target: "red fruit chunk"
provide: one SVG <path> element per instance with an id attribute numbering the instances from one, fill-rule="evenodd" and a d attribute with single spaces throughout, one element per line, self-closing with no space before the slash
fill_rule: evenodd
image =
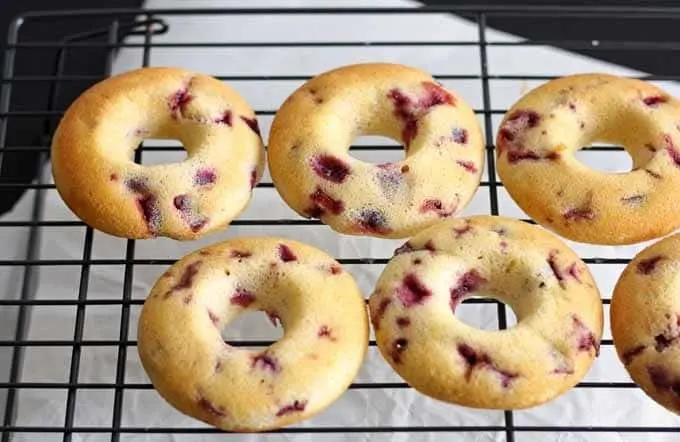
<path id="1" fill-rule="evenodd" d="M 250 306 L 256 299 L 255 295 L 251 292 L 241 287 L 237 287 L 234 294 L 230 299 L 230 303 L 233 305 L 237 305 L 246 308 Z"/>
<path id="2" fill-rule="evenodd" d="M 657 266 L 661 261 L 665 259 L 662 255 L 657 255 L 655 256 L 641 260 L 637 263 L 636 268 L 637 272 L 644 275 L 650 275 L 655 271 Z"/>
<path id="3" fill-rule="evenodd" d="M 293 251 L 292 251 L 290 247 L 284 244 L 280 244 L 278 247 L 279 258 L 284 262 L 289 262 L 298 260 L 297 259 L 297 258 Z"/>
<path id="4" fill-rule="evenodd" d="M 418 278 L 415 274 L 407 274 L 404 278 L 401 286 L 396 289 L 396 295 L 401 301 L 404 307 L 410 308 L 416 305 L 421 305 L 433 294 Z"/>
<path id="5" fill-rule="evenodd" d="M 436 213 L 441 217 L 446 217 L 452 215 L 455 211 L 457 207 L 457 203 L 455 203 L 450 206 L 445 206 L 440 199 L 428 199 L 423 202 L 420 209 L 420 213 L 427 213 L 428 211 L 432 211 Z"/>
<path id="6" fill-rule="evenodd" d="M 396 321 L 398 327 L 403 328 L 405 328 L 411 325 L 411 320 L 407 317 L 398 317 Z"/>
<path id="7" fill-rule="evenodd" d="M 201 395 L 200 395 L 198 399 L 197 404 L 201 409 L 214 416 L 219 418 L 223 418 L 228 415 L 222 407 L 217 406 Z"/>
<path id="8" fill-rule="evenodd" d="M 435 252 L 436 250 L 435 246 L 432 240 L 429 240 L 425 243 L 424 248 L 424 249 L 431 252 Z"/>
<path id="9" fill-rule="evenodd" d="M 467 144 L 468 138 L 468 132 L 466 129 L 462 128 L 454 128 L 452 131 L 451 135 L 452 139 L 455 143 L 462 144 Z"/>
<path id="10" fill-rule="evenodd" d="M 338 215 L 344 211 L 344 205 L 342 201 L 334 199 L 320 188 L 318 186 L 313 194 L 310 195 L 313 205 L 308 211 L 311 217 L 318 218 L 328 212 Z"/>
<path id="11" fill-rule="evenodd" d="M 356 230 L 363 233 L 369 233 L 386 234 L 390 233 L 392 229 L 388 227 L 387 221 L 383 213 L 373 209 L 362 209 L 355 221 L 356 225 Z"/>
<path id="12" fill-rule="evenodd" d="M 670 335 L 665 334 L 660 334 L 655 336 L 655 343 L 656 341 L 655 350 L 658 352 L 662 352 L 669 347 L 675 343 L 680 337 L 680 336 L 676 335 Z"/>
<path id="13" fill-rule="evenodd" d="M 440 85 L 432 82 L 423 82 L 422 86 L 425 90 L 425 95 L 420 98 L 418 102 L 418 107 L 428 110 L 432 107 L 440 105 L 455 105 L 455 100 L 453 96 Z"/>
<path id="14" fill-rule="evenodd" d="M 207 312 L 210 319 L 212 323 L 216 326 L 218 325 L 220 320 L 219 316 L 215 314 L 212 310 L 208 309 L 207 308 Z"/>
<path id="15" fill-rule="evenodd" d="M 573 262 L 567 269 L 567 274 L 577 281 L 582 282 L 580 278 L 581 269 L 578 266 L 576 262 Z"/>
<path id="16" fill-rule="evenodd" d="M 181 216 L 185 223 L 187 223 L 192 231 L 196 232 L 203 228 L 208 223 L 208 218 L 204 217 L 197 217 L 194 212 L 191 206 L 191 198 L 185 194 L 178 195 L 173 198 L 173 204 L 176 209 L 180 211 Z"/>
<path id="17" fill-rule="evenodd" d="M 676 344 L 679 339 L 680 341 L 680 315 L 677 315 L 675 322 L 671 322 L 666 328 L 665 332 L 655 336 L 655 350 L 658 352 L 662 352 L 671 346 Z M 665 316 L 670 319 L 672 317 L 669 313 Z"/>
<path id="18" fill-rule="evenodd" d="M 376 310 L 371 310 L 371 321 L 375 329 L 379 329 L 380 323 L 387 309 L 391 303 L 391 299 L 384 298 L 380 302 Z"/>
<path id="19" fill-rule="evenodd" d="M 184 88 L 179 90 L 172 95 L 169 102 L 170 109 L 173 115 L 182 114 L 189 103 L 193 98 L 191 94 L 189 93 L 188 88 Z"/>
<path id="20" fill-rule="evenodd" d="M 541 118 L 537 112 L 528 110 L 515 110 L 507 117 L 499 130 L 499 139 L 497 148 L 499 155 L 506 148 L 509 143 L 514 141 L 519 134 L 527 129 L 534 128 L 540 124 Z"/>
<path id="21" fill-rule="evenodd" d="M 248 251 L 232 250 L 230 253 L 230 257 L 239 259 L 251 257 L 252 253 Z"/>
<path id="22" fill-rule="evenodd" d="M 534 151 L 523 149 L 508 149 L 507 158 L 509 163 L 515 164 L 521 161 L 528 160 L 536 161 L 545 160 L 556 160 L 560 158 L 559 153 L 555 152 L 549 152 L 545 154 L 540 154 Z"/>
<path id="23" fill-rule="evenodd" d="M 274 356 L 269 354 L 265 351 L 259 355 L 253 357 L 251 365 L 252 368 L 259 368 L 265 370 L 269 370 L 275 373 L 280 372 L 281 368 L 277 360 Z"/>
<path id="24" fill-rule="evenodd" d="M 578 344 L 577 345 L 578 351 L 588 351 L 595 350 L 596 356 L 599 356 L 599 349 L 600 345 L 599 342 L 595 336 L 576 315 L 572 316 L 574 330 L 575 332 Z"/>
<path id="25" fill-rule="evenodd" d="M 399 247 L 394 251 L 393 256 L 396 256 L 401 254 L 413 252 L 414 250 L 410 243 L 408 241 Z"/>
<path id="26" fill-rule="evenodd" d="M 477 367 L 489 369 L 497 373 L 500 378 L 502 387 L 504 388 L 508 388 L 513 380 L 520 376 L 517 374 L 502 370 L 495 366 L 488 354 L 477 351 L 470 346 L 464 343 L 457 346 L 457 350 L 459 354 L 465 361 L 467 365 L 466 369 L 465 378 L 468 382 L 470 380 L 473 370 Z"/>
<path id="27" fill-rule="evenodd" d="M 406 349 L 408 345 L 408 340 L 404 338 L 399 338 L 394 341 L 392 347 L 390 351 L 390 356 L 394 363 L 401 363 L 401 355 Z"/>
<path id="28" fill-rule="evenodd" d="M 665 148 L 674 164 L 680 168 L 680 153 L 675 146 L 671 137 L 669 134 L 664 134 L 663 137 Z"/>
<path id="29" fill-rule="evenodd" d="M 250 118 L 245 116 L 240 116 L 241 120 L 256 134 L 261 137 L 260 129 L 258 123 L 257 118 L 255 117 Z"/>
<path id="30" fill-rule="evenodd" d="M 637 356 L 643 353 L 647 346 L 643 345 L 639 345 L 639 346 L 633 348 L 625 352 L 622 356 L 623 361 L 625 365 L 629 365 Z"/>
<path id="31" fill-rule="evenodd" d="M 651 107 L 656 107 L 660 104 L 664 103 L 668 101 L 668 97 L 667 96 L 659 95 L 654 95 L 656 96 L 651 96 L 643 98 L 642 100 L 645 105 Z"/>
<path id="32" fill-rule="evenodd" d="M 161 222 L 161 212 L 156 197 L 152 195 L 146 195 L 137 199 L 137 206 L 142 215 L 142 217 L 150 233 L 155 234 L 158 232 Z"/>
<path id="33" fill-rule="evenodd" d="M 668 371 L 665 367 L 652 365 L 647 367 L 648 374 L 653 385 L 660 390 L 668 390 L 679 398 L 680 398 L 680 379 L 672 379 Z"/>
<path id="34" fill-rule="evenodd" d="M 189 196 L 185 194 L 180 194 L 182 195 L 178 195 L 173 198 L 173 204 L 175 208 L 183 212 L 189 211 L 190 209 L 190 198 Z"/>
<path id="35" fill-rule="evenodd" d="M 199 185 L 204 185 L 211 184 L 215 183 L 217 179 L 217 175 L 215 170 L 211 168 L 205 168 L 203 169 L 199 169 L 196 173 L 194 177 L 194 184 Z"/>
<path id="36" fill-rule="evenodd" d="M 319 329 L 316 335 L 320 338 L 326 338 L 332 341 L 335 341 L 336 339 L 332 334 L 332 330 L 326 325 L 322 325 Z"/>
<path id="37" fill-rule="evenodd" d="M 148 179 L 141 177 L 133 177 L 135 178 L 130 178 L 125 181 L 126 187 L 131 191 L 138 194 L 143 195 L 150 193 L 150 189 L 148 186 Z"/>
<path id="38" fill-rule="evenodd" d="M 307 405 L 307 401 L 301 401 L 295 400 L 292 404 L 284 406 L 285 407 L 280 408 L 276 415 L 277 417 L 281 417 L 288 414 L 304 411 Z"/>
<path id="39" fill-rule="evenodd" d="M 457 160 L 456 163 L 462 167 L 468 172 L 473 174 L 478 172 L 478 170 L 474 162 L 463 160 Z"/>
<path id="40" fill-rule="evenodd" d="M 486 354 L 482 353 L 477 353 L 473 348 L 466 344 L 459 344 L 457 348 L 459 354 L 465 361 L 468 366 L 466 374 L 466 380 L 469 380 L 473 369 L 476 365 L 483 364 L 490 364 L 491 362 L 490 358 Z"/>
<path id="41" fill-rule="evenodd" d="M 557 263 L 556 259 L 558 252 L 553 250 L 548 256 L 547 261 L 549 265 L 552 272 L 557 280 L 561 282 L 565 279 L 562 271 L 559 267 Z"/>
<path id="42" fill-rule="evenodd" d="M 256 186 L 258 178 L 257 174 L 257 170 L 258 169 L 254 168 L 251 170 L 250 179 L 250 185 L 251 191 Z"/>
<path id="43" fill-rule="evenodd" d="M 466 296 L 475 291 L 478 290 L 479 286 L 487 282 L 487 279 L 482 276 L 476 269 L 472 269 L 460 276 L 455 286 L 450 291 L 450 306 L 454 313 L 457 306 Z"/>
<path id="44" fill-rule="evenodd" d="M 193 284 L 194 279 L 202 262 L 203 261 L 196 261 L 185 268 L 183 273 L 178 282 L 174 285 L 171 288 L 165 297 L 167 297 L 174 292 L 191 288 Z"/>
<path id="45" fill-rule="evenodd" d="M 431 108 L 440 105 L 455 105 L 455 100 L 453 96 L 440 86 L 431 82 L 423 82 L 424 93 L 416 98 L 411 98 L 398 89 L 393 89 L 388 92 L 387 96 L 393 103 L 395 116 L 403 121 L 402 139 L 407 149 L 412 141 L 417 136 L 418 128 L 418 120 L 430 111 Z"/>
<path id="46" fill-rule="evenodd" d="M 311 159 L 311 167 L 318 176 L 327 180 L 338 184 L 343 183 L 350 172 L 350 169 L 348 164 L 338 158 L 331 155 L 319 155 Z"/>
<path id="47" fill-rule="evenodd" d="M 193 232 L 197 232 L 201 230 L 207 223 L 208 222 L 208 218 L 203 218 L 195 220 L 194 220 L 189 223 L 190 230 Z"/>
<path id="48" fill-rule="evenodd" d="M 591 220 L 595 218 L 595 214 L 592 208 L 588 207 L 581 207 L 579 208 L 573 208 L 568 210 L 563 213 L 563 217 L 567 220 Z"/>
<path id="49" fill-rule="evenodd" d="M 232 110 L 226 110 L 224 113 L 214 120 L 215 123 L 220 124 L 226 124 L 224 125 L 232 126 L 233 122 L 233 115 L 231 111 Z"/>

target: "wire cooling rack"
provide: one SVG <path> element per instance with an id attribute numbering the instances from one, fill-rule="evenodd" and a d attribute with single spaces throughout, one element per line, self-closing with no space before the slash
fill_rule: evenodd
<path id="1" fill-rule="evenodd" d="M 62 111 L 57 105 L 61 86 L 76 82 L 91 83 L 111 75 L 114 56 L 123 48 L 134 48 L 142 51 L 138 67 L 151 65 L 152 52 L 161 48 L 200 48 L 207 51 L 223 48 L 242 48 L 263 49 L 301 47 L 323 48 L 327 51 L 351 47 L 416 47 L 423 51 L 438 47 L 471 47 L 477 49 L 478 59 L 468 61 L 479 66 L 475 74 L 434 73 L 438 80 L 464 80 L 480 83 L 482 107 L 477 109 L 487 141 L 487 174 L 478 192 L 488 194 L 487 214 L 500 215 L 499 192 L 502 186 L 495 173 L 493 117 L 502 115 L 506 109 L 493 109 L 490 82 L 498 80 L 543 81 L 551 79 L 553 75 L 496 75 L 489 69 L 488 52 L 491 47 L 532 47 L 556 44 L 564 48 L 606 48 L 610 50 L 651 49 L 672 52 L 674 45 L 657 43 L 600 41 L 595 47 L 591 41 L 488 41 L 487 19 L 501 16 L 543 19 L 557 16 L 627 18 L 680 16 L 680 8 L 545 7 L 515 8 L 453 7 L 350 9 L 93 10 L 29 13 L 14 20 L 9 30 L 3 70 L 0 104 L 0 155 L 36 152 L 46 161 L 49 151 L 49 138 Z M 0 269 L 24 269 L 18 293 L 0 301 L 2 309 L 16 311 L 16 328 L 12 338 L 0 340 L 0 349 L 12 352 L 9 379 L 0 381 L 0 391 L 6 392 L 6 406 L 1 425 L 3 442 L 20 435 L 29 440 L 42 440 L 40 435 L 51 434 L 57 440 L 69 441 L 84 433 L 101 436 L 98 440 L 119 441 L 132 434 L 208 434 L 219 432 L 210 427 L 132 426 L 122 422 L 125 394 L 135 390 L 152 390 L 151 384 L 130 382 L 126 376 L 126 361 L 135 350 L 136 342 L 130 332 L 131 308 L 142 306 L 143 300 L 132 297 L 134 272 L 140 266 L 173 264 L 174 260 L 160 257 L 140 257 L 137 253 L 139 242 L 125 239 L 124 259 L 93 257 L 93 244 L 96 233 L 77 220 L 50 220 L 43 217 L 45 193 L 55 188 L 44 172 L 33 183 L 1 182 L 2 189 L 27 189 L 32 202 L 31 218 L 24 221 L 0 220 L 0 229 L 28 229 L 26 248 L 18 259 L 0 255 Z M 437 41 L 356 41 L 348 30 L 346 41 L 287 42 L 283 41 L 194 42 L 167 43 L 154 41 L 169 28 L 164 18 L 186 16 L 252 16 L 296 14 L 310 15 L 434 14 L 455 13 L 477 26 L 474 39 Z M 464 433 L 476 441 L 475 433 L 490 432 L 499 435 L 495 440 L 543 440 L 538 434 L 580 433 L 586 439 L 590 433 L 617 433 L 623 438 L 664 433 L 680 433 L 679 426 L 535 425 L 516 422 L 516 413 L 504 411 L 500 425 L 443 425 L 309 426 L 285 428 L 278 432 L 314 434 L 314 440 L 347 433 L 382 434 L 409 434 L 425 433 L 442 434 L 436 440 Z M 20 392 L 30 389 L 65 391 L 63 425 L 24 425 L 16 423 Z M 70 352 L 67 381 L 59 382 L 36 382 L 23 379 L 22 366 L 27 351 L 57 346 L 66 347 Z M 32 310 L 39 307 L 69 308 L 75 311 L 72 339 L 30 339 L 27 335 Z M 21 28 L 27 23 L 43 23 L 93 18 L 110 20 L 108 27 L 70 36 L 60 41 L 21 41 Z M 84 239 L 80 259 L 60 259 L 41 255 L 41 238 L 46 228 L 82 228 Z M 36 282 L 40 271 L 61 265 L 78 272 L 79 283 L 70 299 L 36 299 Z M 114 391 L 109 424 L 84 427 L 74 422 L 78 397 L 93 389 Z M 110 346 L 116 353 L 114 382 L 84 382 L 79 377 L 84 348 Z M 86 310 L 103 305 L 120 313 L 118 339 L 87 339 L 84 334 Z M 92 266 L 122 266 L 123 273 L 119 299 L 88 298 Z M 19 57 L 28 57 L 36 48 L 53 48 L 56 52 L 54 73 L 50 75 L 15 75 L 14 64 Z M 97 48 L 108 53 L 108 61 L 101 66 L 101 75 L 65 74 L 68 56 L 77 56 L 80 50 Z M 32 145 L 14 146 L 6 143 L 7 130 L 12 121 L 26 118 L 44 121 L 42 136 Z M 45 107 L 28 109 L 13 101 L 12 93 L 17 84 L 49 84 L 50 92 Z M 285 219 L 245 219 L 241 217 L 233 226 L 260 226 L 264 234 L 272 226 L 294 226 L 307 230 L 320 222 L 293 217 Z M 276 75 L 269 72 L 255 74 L 216 76 L 225 81 L 257 82 L 262 88 L 274 81 L 304 82 L 310 75 Z M 629 381 L 598 380 L 581 382 L 576 388 L 596 391 L 638 388 Z M 408 389 L 404 382 L 354 382 L 350 390 L 391 389 Z M 624 266 L 630 257 L 582 256 L 590 266 Z M 338 259 L 341 263 L 356 267 L 386 264 L 386 255 Z M 506 328 L 510 322 L 505 306 L 490 300 L 472 299 L 465 303 L 497 305 L 498 328 Z M 180 146 L 153 146 L 148 143 L 136 150 L 136 162 L 147 152 L 182 151 Z M 399 146 L 363 145 L 352 146 L 354 153 L 399 151 Z M 595 146 L 588 149 L 598 155 L 612 155 L 622 148 L 607 146 Z M 271 341 L 229 341 L 236 346 L 270 345 Z M 121 37 L 130 34 L 141 36 L 142 41 L 121 43 Z M 258 109 L 258 116 L 273 116 L 277 109 Z M 678 77 L 644 77 L 649 80 L 674 81 Z M 262 182 L 256 191 L 263 189 L 272 189 L 272 182 Z M 613 347 L 610 338 L 602 341 L 603 350 Z M 605 306 L 609 304 L 608 293 L 603 293 Z"/>

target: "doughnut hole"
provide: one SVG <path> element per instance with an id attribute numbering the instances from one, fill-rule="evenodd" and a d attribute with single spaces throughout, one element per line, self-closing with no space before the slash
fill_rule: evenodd
<path id="1" fill-rule="evenodd" d="M 575 157 L 583 164 L 592 169 L 605 173 L 626 173 L 633 170 L 633 159 L 627 150 L 622 146 L 593 142 L 589 146 L 585 146 L 575 153 Z M 624 149 L 621 151 L 615 151 L 609 150 L 615 148 Z M 606 148 L 608 151 L 602 151 L 602 148 Z M 602 160 L 606 157 L 606 161 Z"/>
<path id="2" fill-rule="evenodd" d="M 595 146 L 622 147 L 630 158 L 630 163 L 623 162 L 625 155 L 616 155 L 618 161 L 614 162 L 609 161 L 604 166 L 593 161 L 583 161 L 586 166 L 599 170 L 603 168 L 606 173 L 627 173 L 634 169 L 642 168 L 652 160 L 657 152 L 663 150 L 661 146 L 656 145 L 662 137 L 644 112 L 632 109 L 621 110 L 614 118 L 601 118 L 595 109 L 585 106 L 575 119 L 572 113 L 557 112 L 553 114 L 554 118 L 553 124 L 562 126 L 563 130 L 558 131 L 563 143 L 577 151 L 576 157 L 580 160 L 586 159 L 593 151 L 588 151 L 588 147 Z M 629 128 L 623 131 L 622 127 Z"/>
<path id="3" fill-rule="evenodd" d="M 336 98 L 345 102 L 366 100 L 366 94 L 371 95 L 372 106 L 336 106 L 334 113 L 326 115 L 324 129 L 315 134 L 319 139 L 317 144 L 323 146 L 335 146 L 328 167 L 315 167 L 316 174 L 323 177 L 334 176 L 331 169 L 341 167 L 353 173 L 361 171 L 378 175 L 386 175 L 376 168 L 389 169 L 388 177 L 376 178 L 380 181 L 401 181 L 416 164 L 433 155 L 431 147 L 443 145 L 464 146 L 470 142 L 470 136 L 464 124 L 465 116 L 458 114 L 457 99 L 434 82 L 424 81 L 402 89 L 379 87 L 370 92 L 362 91 L 362 97 L 354 97 L 352 91 Z M 402 146 L 403 152 L 393 147 Z M 391 146 L 387 149 L 380 149 L 384 146 Z M 450 114 L 448 118 L 441 117 Z M 352 152 L 347 152 L 353 146 Z"/>
<path id="4" fill-rule="evenodd" d="M 233 341 L 247 342 L 256 340 L 277 341 L 281 339 L 284 334 L 284 330 L 282 322 L 276 315 L 260 310 L 247 310 L 237 316 L 229 323 L 224 326 L 220 331 L 222 338 L 226 341 Z"/>
<path id="5" fill-rule="evenodd" d="M 406 155 L 400 143 L 390 138 L 376 135 L 360 135 L 353 141 L 350 155 L 354 158 L 367 163 L 372 163 L 376 165 L 394 163 L 404 160 Z"/>
<path id="6" fill-rule="evenodd" d="M 417 291 L 424 293 L 427 289 L 431 294 L 417 297 L 417 303 L 427 309 L 432 308 L 429 313 L 432 325 L 438 322 L 438 326 L 449 327 L 452 321 L 459 321 L 481 330 L 498 330 L 500 326 L 498 315 L 498 306 L 494 303 L 472 303 L 463 301 L 474 299 L 483 299 L 494 300 L 503 304 L 506 314 L 506 328 L 511 328 L 524 319 L 533 316 L 541 307 L 544 289 L 550 285 L 559 285 L 557 280 L 550 279 L 550 273 L 541 273 L 534 263 L 541 262 L 547 264 L 543 256 L 530 260 L 513 259 L 501 253 L 489 252 L 472 260 L 465 260 L 441 251 L 433 250 L 418 250 L 421 246 L 415 243 L 416 251 L 397 255 L 388 267 L 385 278 L 403 281 L 397 289 L 397 296 L 408 309 L 414 296 L 403 297 Z M 411 264 L 415 259 L 420 263 L 415 270 Z M 407 270 L 397 270 L 401 267 Z"/>
<path id="7" fill-rule="evenodd" d="M 489 300 L 495 300 L 493 297 L 483 293 L 478 293 L 471 296 L 456 309 L 455 314 L 457 319 L 466 324 L 477 329 L 493 331 L 514 326 L 517 322 L 516 316 L 512 307 L 499 301 L 500 305 L 496 303 L 488 302 L 468 302 L 473 299 L 478 300 L 484 299 Z M 499 315 L 499 308 L 503 310 L 505 315 L 504 327 L 501 327 L 501 321 Z"/>
<path id="8" fill-rule="evenodd" d="M 270 262 L 268 278 L 236 278 L 237 269 L 229 267 L 223 270 L 223 277 L 204 282 L 205 295 L 200 300 L 206 309 L 196 309 L 196 314 L 212 344 L 208 347 L 218 360 L 225 350 L 231 355 L 232 362 L 223 361 L 225 367 L 243 361 L 252 368 L 261 369 L 264 373 L 273 374 L 294 364 L 301 356 L 293 349 L 297 348 L 297 342 L 308 340 L 309 346 L 317 342 L 318 325 L 307 320 L 305 314 L 305 301 L 302 297 L 304 281 L 298 281 L 282 270 L 278 270 L 278 266 L 289 266 L 289 261 Z M 254 273 L 261 270 L 258 263 L 252 258 L 247 258 L 238 266 L 244 266 L 238 273 L 248 270 Z"/>
<path id="9" fill-rule="evenodd" d="M 146 166 L 154 165 L 180 163 L 187 160 L 188 154 L 186 150 L 180 141 L 175 139 L 147 138 L 143 140 L 143 145 L 145 149 L 143 156 L 138 160 L 137 156 L 133 154 L 133 161 L 137 164 L 142 164 Z M 156 150 L 156 148 L 164 148 L 161 150 Z"/>

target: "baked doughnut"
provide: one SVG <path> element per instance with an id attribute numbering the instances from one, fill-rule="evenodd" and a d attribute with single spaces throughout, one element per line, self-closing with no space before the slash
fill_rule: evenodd
<path id="1" fill-rule="evenodd" d="M 264 166 L 264 151 L 254 111 L 234 90 L 216 79 L 189 71 L 171 68 L 143 68 L 109 78 L 93 86 L 76 99 L 64 114 L 54 135 L 51 150 L 53 176 L 58 192 L 70 209 L 91 227 L 116 236 L 139 239 L 160 236 L 183 240 L 193 239 L 224 228 L 242 211 L 250 200 L 252 189 L 261 177 Z M 189 155 L 185 162 L 143 166 L 133 162 L 134 151 L 145 138 L 179 139 Z"/>
<path id="2" fill-rule="evenodd" d="M 369 303 L 371 318 L 381 354 L 403 379 L 418 391 L 436 399 L 473 408 L 502 409 L 522 409 L 538 405 L 555 398 L 577 384 L 586 374 L 598 353 L 603 324 L 602 305 L 598 290 L 587 267 L 570 248 L 550 232 L 530 224 L 501 217 L 480 216 L 444 221 L 418 234 L 399 248 L 382 273 Z M 472 327 L 455 318 L 455 310 L 462 300 L 474 296 L 490 297 L 509 305 L 517 316 L 518 324 L 506 330 L 490 331 Z"/>
<path id="3" fill-rule="evenodd" d="M 665 235 L 680 227 L 680 204 L 669 204 L 669 197 L 680 189 L 680 102 L 652 84 L 638 80 L 599 74 L 582 74 L 553 80 L 531 91 L 520 99 L 506 114 L 497 135 L 498 172 L 509 194 L 527 214 L 542 225 L 569 239 L 586 243 L 615 245 L 636 243 Z M 588 168 L 575 158 L 576 151 L 596 141 L 623 145 L 633 159 L 633 170 L 626 173 L 604 173 Z"/>
<path id="4" fill-rule="evenodd" d="M 632 378 L 648 396 L 669 410 L 680 415 L 680 233 L 668 237 L 644 249 L 625 268 L 616 285 L 612 298 L 610 312 L 613 341 L 618 355 Z"/>
<path id="5" fill-rule="evenodd" d="M 484 163 L 484 146 L 480 128 L 472 110 L 462 99 L 435 82 L 429 74 L 415 68 L 394 64 L 377 63 L 346 66 L 322 74 L 305 83 L 286 100 L 275 117 L 270 134 L 268 156 L 271 175 L 276 188 L 288 205 L 300 215 L 310 218 L 319 218 L 336 231 L 347 234 L 391 238 L 406 237 L 442 219 L 459 213 L 469 201 L 478 187 Z M 403 161 L 381 164 L 373 164 L 354 159 L 348 152 L 351 143 L 359 135 L 380 135 L 401 141 L 405 147 L 406 157 Z"/>
<path id="6" fill-rule="evenodd" d="M 138 348 L 141 361 L 153 384 L 163 398 L 183 413 L 225 430 L 238 431 L 258 431 L 272 429 L 303 420 L 321 411 L 344 392 L 356 376 L 367 350 L 368 340 L 368 318 L 365 302 L 353 278 L 331 257 L 308 245 L 281 238 L 243 238 L 229 240 L 189 254 L 176 263 L 157 281 L 143 307 L 139 322 Z M 251 350 L 230 346 L 223 341 L 219 331 L 242 312 L 261 310 L 280 320 L 285 330 L 283 338 L 263 350 Z"/>

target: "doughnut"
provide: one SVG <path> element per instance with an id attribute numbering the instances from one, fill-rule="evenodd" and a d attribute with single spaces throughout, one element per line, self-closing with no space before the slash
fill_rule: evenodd
<path id="1" fill-rule="evenodd" d="M 252 237 L 232 239 L 196 251 L 182 258 L 161 276 L 152 289 L 142 309 L 138 331 L 138 351 L 144 368 L 160 395 L 179 411 L 223 430 L 245 432 L 271 430 L 306 419 L 318 413 L 346 391 L 361 366 L 368 348 L 368 317 L 365 301 L 354 279 L 332 258 L 311 246 L 283 238 Z M 223 341 L 221 330 L 237 316 L 247 311 L 263 311 L 282 324 L 285 332 L 282 339 L 263 349 L 253 350 L 231 346 Z"/>
<path id="2" fill-rule="evenodd" d="M 616 284 L 612 298 L 610 312 L 612 335 L 617 354 L 632 378 L 648 396 L 667 409 L 680 415 L 680 234 L 674 234 L 644 249 L 627 265 Z"/>
<path id="3" fill-rule="evenodd" d="M 318 218 L 335 231 L 346 234 L 390 238 L 407 237 L 443 219 L 458 214 L 471 199 L 479 184 L 484 162 L 484 142 L 474 112 L 464 100 L 439 84 L 428 74 L 413 67 L 383 63 L 372 63 L 340 67 L 312 78 L 288 97 L 276 115 L 271 128 L 268 149 L 268 162 L 274 185 L 286 203 L 298 214 L 307 218 Z M 405 159 L 397 162 L 375 164 L 354 159 L 348 152 L 352 141 L 359 135 L 381 135 L 404 143 Z"/>
<path id="4" fill-rule="evenodd" d="M 664 236 L 680 226 L 680 204 L 669 204 L 669 199 L 680 187 L 680 102 L 652 84 L 639 80 L 600 74 L 583 74 L 559 78 L 533 89 L 510 108 L 501 123 L 496 140 L 498 172 L 510 196 L 525 213 L 545 227 L 568 239 L 584 243 L 611 245 L 631 244 Z M 575 158 L 575 152 L 595 141 L 623 145 L 632 158 L 633 170 L 625 173 L 604 173 L 587 167 Z"/>
<path id="5" fill-rule="evenodd" d="M 588 268 L 570 248 L 548 231 L 524 222 L 501 217 L 475 216 L 444 221 L 419 233 L 397 249 L 381 275 L 369 302 L 370 315 L 379 349 L 383 357 L 408 384 L 423 394 L 438 400 L 473 408 L 500 409 L 523 409 L 542 404 L 564 393 L 584 377 L 598 354 L 603 325 L 603 309 L 598 290 Z M 456 308 L 466 298 L 479 296 L 495 299 L 511 307 L 517 318 L 518 324 L 506 330 L 483 330 L 467 325 L 456 317 Z"/>
<path id="6" fill-rule="evenodd" d="M 58 193 L 72 212 L 90 226 L 111 235 L 135 239 L 163 236 L 179 240 L 191 240 L 225 228 L 248 204 L 253 188 L 260 179 L 264 166 L 264 149 L 253 109 L 232 89 L 215 78 L 180 69 L 159 67 L 134 70 L 99 82 L 80 95 L 68 108 L 56 129 L 51 146 L 52 172 Z M 143 166 L 133 161 L 134 151 L 147 138 L 177 139 L 183 143 L 188 157 L 184 162 Z"/>

